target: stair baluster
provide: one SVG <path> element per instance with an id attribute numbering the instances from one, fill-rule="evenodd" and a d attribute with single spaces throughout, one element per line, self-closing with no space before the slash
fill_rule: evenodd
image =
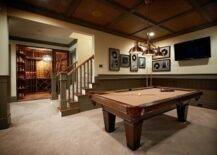
<path id="1" fill-rule="evenodd" d="M 92 82 L 93 78 L 93 69 L 92 67 L 93 63 L 94 55 L 93 55 L 90 57 L 85 61 L 79 65 L 77 67 L 75 63 L 75 65 L 71 66 L 71 68 L 66 70 L 68 72 L 62 72 L 56 75 L 56 77 L 54 77 L 53 81 L 55 81 L 55 78 L 57 82 L 56 83 L 57 85 L 53 87 L 53 91 L 54 90 L 56 86 L 58 88 L 58 92 L 60 92 L 60 109 L 62 116 L 67 115 L 74 112 L 73 111 L 73 110 L 77 110 L 78 111 L 80 107 L 77 101 L 75 101 L 75 95 L 82 94 L 82 89 L 89 88 L 89 84 Z M 55 95 L 55 94 L 56 93 L 52 94 Z"/>

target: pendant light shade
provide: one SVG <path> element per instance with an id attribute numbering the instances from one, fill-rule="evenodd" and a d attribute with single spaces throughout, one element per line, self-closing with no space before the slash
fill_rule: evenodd
<path id="1" fill-rule="evenodd" d="M 144 53 L 144 49 L 143 51 L 142 47 L 139 46 L 138 42 L 135 42 L 135 43 L 134 47 L 131 48 L 129 52 L 130 53 Z"/>

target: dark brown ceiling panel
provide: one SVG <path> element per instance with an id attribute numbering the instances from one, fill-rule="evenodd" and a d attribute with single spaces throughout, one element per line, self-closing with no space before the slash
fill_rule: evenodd
<path id="1" fill-rule="evenodd" d="M 137 4 L 142 0 L 113 0 L 115 1 L 121 5 L 129 9 L 133 8 L 136 4 Z"/>
<path id="2" fill-rule="evenodd" d="M 8 6 L 40 14 L 69 22 L 98 30 L 128 38 L 139 40 L 144 40 L 147 31 L 151 28 L 156 34 L 154 39 L 157 40 L 175 36 L 197 30 L 216 25 L 217 19 L 217 0 L 151 0 L 150 7 L 144 6 L 144 0 L 7 0 L 6 2 Z"/>
<path id="3" fill-rule="evenodd" d="M 167 33 L 169 32 L 163 29 L 159 28 L 154 27 L 156 28 L 149 28 L 140 32 L 136 33 L 135 36 L 146 39 L 146 36 L 148 32 L 154 32 L 155 34 L 153 37 L 153 39 L 158 38 L 169 34 L 171 33 Z"/>
<path id="4" fill-rule="evenodd" d="M 213 21 L 216 21 L 217 19 L 217 3 L 214 4 L 216 5 L 211 5 L 204 8 L 206 9 L 204 9 Z"/>
<path id="5" fill-rule="evenodd" d="M 25 2 L 31 4 L 35 6 L 45 8 L 52 11 L 59 13 L 64 13 L 67 8 L 71 2 L 72 1 L 74 0 L 20 0 Z"/>
<path id="6" fill-rule="evenodd" d="M 155 22 L 159 22 L 175 15 L 189 10 L 192 9 L 191 5 L 185 0 L 153 0 L 151 4 L 145 6 L 145 5 L 137 10 L 137 12 L 155 21 Z"/>
<path id="7" fill-rule="evenodd" d="M 188 14 L 171 20 L 163 24 L 164 26 L 169 28 L 176 32 L 179 31 L 186 29 L 191 28 L 195 26 L 200 26 L 198 25 L 206 24 L 206 20 L 199 15 L 196 11 L 193 12 Z"/>
<path id="8" fill-rule="evenodd" d="M 199 5 L 203 5 L 211 2 L 211 1 L 215 1 L 213 0 L 197 0 L 197 2 Z"/>
<path id="9" fill-rule="evenodd" d="M 76 10 L 74 14 L 75 17 L 78 18 L 94 23 L 102 26 L 106 24 L 107 23 L 111 22 L 113 19 L 121 14 L 121 11 L 120 11 L 102 3 L 100 1 L 90 0 L 82 0 L 82 1 Z"/>
<path id="10" fill-rule="evenodd" d="M 108 27 L 119 31 L 121 31 L 125 33 L 130 34 L 136 31 L 138 31 L 138 30 L 149 26 L 149 24 L 140 18 L 137 17 L 133 15 L 129 15 L 124 17 L 123 18 L 115 23 L 112 24 Z"/>

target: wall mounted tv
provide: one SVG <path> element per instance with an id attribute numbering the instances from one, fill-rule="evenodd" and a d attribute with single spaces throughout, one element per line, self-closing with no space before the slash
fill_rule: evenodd
<path id="1" fill-rule="evenodd" d="M 198 39 L 185 42 L 179 43 L 174 45 L 175 55 L 175 59 L 176 61 L 185 60 L 194 59 L 207 58 L 211 57 L 210 41 L 210 37 L 206 37 L 204 38 Z"/>

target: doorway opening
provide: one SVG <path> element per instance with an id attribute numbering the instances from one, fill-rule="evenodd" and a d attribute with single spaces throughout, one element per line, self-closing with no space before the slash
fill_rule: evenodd
<path id="1" fill-rule="evenodd" d="M 57 72 L 63 71 L 67 68 L 69 61 L 68 54 L 69 56 L 68 51 L 51 49 L 49 48 L 36 47 L 17 44 L 16 47 L 16 57 L 17 79 L 17 93 L 18 101 L 23 101 L 41 99 L 47 99 L 51 97 L 51 75 L 53 69 Z"/>

